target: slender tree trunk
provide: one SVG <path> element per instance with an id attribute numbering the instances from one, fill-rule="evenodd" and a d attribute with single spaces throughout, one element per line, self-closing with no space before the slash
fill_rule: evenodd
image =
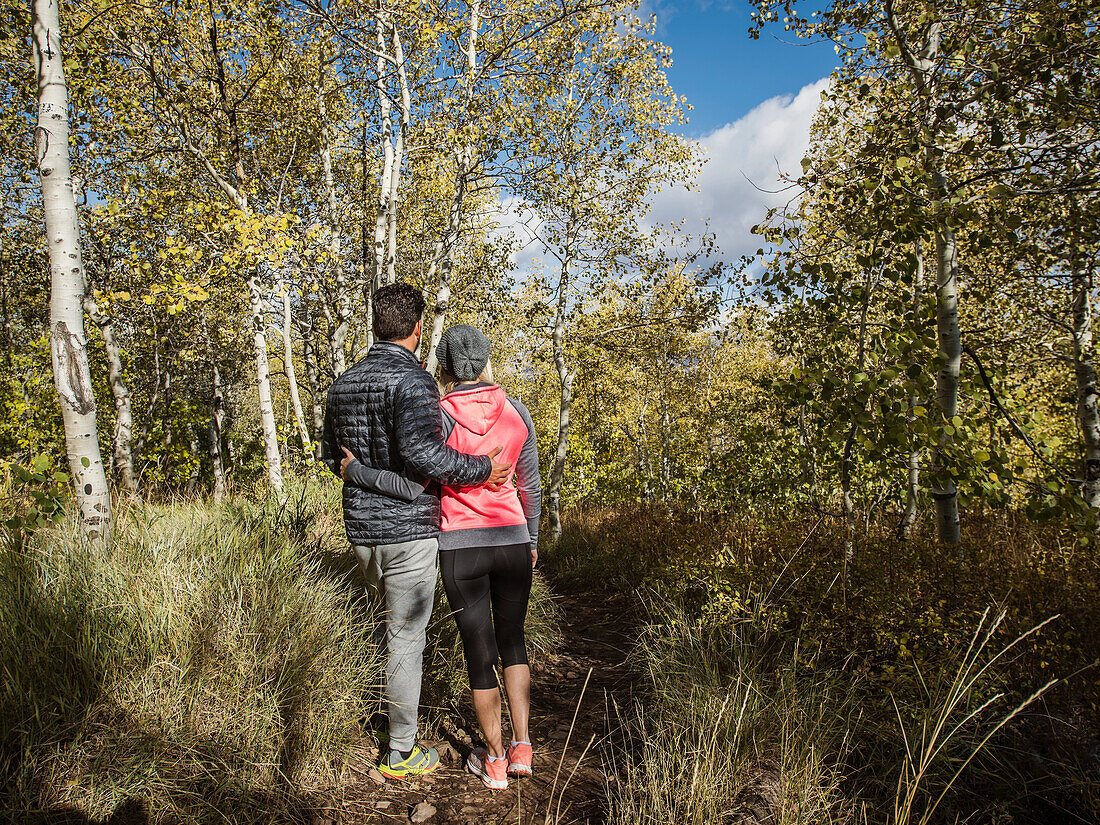
<path id="1" fill-rule="evenodd" d="M 433 308 L 432 323 L 426 360 L 426 368 L 430 374 L 434 375 L 438 364 L 436 351 L 443 332 L 451 294 L 451 280 L 461 225 L 462 205 L 464 198 L 469 170 L 469 151 L 464 148 L 457 170 L 454 193 L 451 202 L 447 225 L 444 236 L 436 246 L 436 252 L 429 270 L 427 281 L 431 283 L 438 274 L 438 285 Z"/>
<path id="2" fill-rule="evenodd" d="M 335 324 L 332 329 L 330 348 L 334 377 L 339 377 L 346 368 L 345 343 L 350 324 L 351 308 L 351 298 L 347 276 L 342 257 L 342 231 L 332 165 L 332 138 L 325 98 L 325 61 L 323 50 L 319 58 L 317 104 L 320 123 L 319 145 L 325 201 L 325 209 L 329 235 L 328 242 L 329 265 L 334 275 L 335 291 Z"/>
<path id="3" fill-rule="evenodd" d="M 378 51 L 376 73 L 376 92 L 380 107 L 379 138 L 382 155 L 381 176 L 375 214 L 372 281 L 375 290 L 382 284 L 386 269 L 387 225 L 392 178 L 394 170 L 394 147 L 392 141 L 392 104 L 386 81 L 387 71 L 387 34 L 390 24 L 380 5 L 376 15 L 376 39 Z"/>
<path id="4" fill-rule="evenodd" d="M 83 313 L 84 279 L 77 214 L 69 163 L 69 130 L 67 112 L 67 91 L 60 40 L 59 0 L 32 0 L 33 54 L 38 84 L 38 118 L 35 134 L 35 148 L 39 172 L 51 273 L 50 332 L 52 364 L 64 425 L 68 462 L 85 531 L 93 538 L 109 539 L 111 528 L 111 500 L 98 442 L 96 409 L 86 348 Z"/>
<path id="5" fill-rule="evenodd" d="M 941 21 L 932 22 L 923 29 L 920 47 L 914 51 L 896 19 L 893 0 L 887 0 L 884 8 L 887 21 L 910 73 L 920 113 L 924 153 L 924 171 L 930 176 L 929 199 L 932 206 L 937 259 L 936 276 L 938 356 L 945 364 L 937 375 L 937 401 L 941 428 L 949 425 L 957 414 L 958 391 L 962 348 L 958 319 L 958 265 L 956 241 L 953 230 L 948 224 L 950 195 L 943 164 L 943 154 L 939 141 L 944 125 L 937 116 L 936 65 L 943 25 Z M 943 432 L 932 454 L 931 491 L 936 510 L 937 533 L 941 543 L 956 546 L 961 540 L 957 492 L 947 459 L 952 437 Z"/>
<path id="6" fill-rule="evenodd" d="M 210 454 L 212 465 L 214 484 L 214 501 L 222 501 L 227 494 L 228 488 L 226 470 L 223 455 L 223 445 L 225 406 L 224 386 L 217 362 L 212 359 L 212 396 L 209 421 Z"/>
<path id="7" fill-rule="evenodd" d="M 12 324 L 9 311 L 8 298 L 8 282 L 6 268 L 5 243 L 6 233 L 0 233 L 0 321 L 2 325 L 3 346 L 5 363 L 7 367 L 11 368 L 13 343 Z M 6 214 L 4 195 L 0 192 L 0 214 Z"/>
<path id="8" fill-rule="evenodd" d="M 906 496 L 906 506 L 900 527 L 901 537 L 908 539 L 911 535 L 917 517 L 919 485 L 920 449 L 912 448 L 909 453 L 907 471 Z M 914 329 L 920 323 L 923 282 L 923 253 L 920 240 L 915 243 L 916 265 L 914 280 L 913 311 Z M 908 421 L 913 422 L 916 418 L 916 410 L 920 403 L 920 397 L 914 393 L 909 398 Z M 914 357 L 913 364 L 917 363 Z"/>
<path id="9" fill-rule="evenodd" d="M 312 441 L 314 449 L 314 458 L 318 461 L 322 459 L 323 407 L 320 385 L 320 376 L 316 353 L 313 340 L 314 331 L 313 314 L 309 312 L 306 322 L 301 332 L 303 343 L 303 361 L 306 368 L 311 400 L 312 424 Z"/>
<path id="10" fill-rule="evenodd" d="M 263 298 L 258 274 L 253 273 L 248 282 L 249 289 L 254 350 L 256 362 L 257 384 L 259 409 L 263 431 L 265 454 L 268 466 L 268 476 L 271 487 L 278 492 L 282 491 L 283 481 L 277 431 L 271 393 L 265 322 L 263 310 Z"/>
<path id="11" fill-rule="evenodd" d="M 200 450 L 200 443 L 198 434 L 193 424 L 189 424 L 188 427 L 190 434 L 190 443 L 192 459 L 191 469 L 185 487 L 185 493 L 189 496 L 193 496 L 197 493 L 200 474 L 200 464 L 199 460 Z"/>
<path id="12" fill-rule="evenodd" d="M 134 473 L 132 448 L 133 426 L 130 392 L 123 378 L 123 365 L 119 347 L 113 333 L 113 325 L 110 318 L 100 312 L 93 294 L 86 292 L 84 302 L 84 308 L 87 314 L 100 330 L 103 337 L 108 361 L 108 377 L 116 412 L 116 424 L 113 445 L 113 463 L 119 486 L 128 493 L 137 492 L 137 481 Z"/>
<path id="13" fill-rule="evenodd" d="M 958 264 L 954 231 L 944 223 L 936 229 L 937 267 L 937 326 L 939 355 L 944 364 L 937 376 L 937 400 L 942 426 L 949 426 L 957 415 L 958 393 L 962 351 L 961 334 L 958 321 L 957 285 L 958 279 Z M 944 544 L 955 545 L 962 541 L 958 509 L 957 492 L 945 455 L 953 439 L 944 432 L 932 454 L 932 495 L 935 502 L 939 540 Z"/>
<path id="14" fill-rule="evenodd" d="M 283 284 L 282 293 L 283 317 L 282 334 L 284 346 L 284 367 L 289 387 L 294 417 L 302 443 L 304 453 L 307 457 L 313 455 L 313 447 L 305 420 L 303 408 L 301 403 L 293 360 L 293 344 L 291 332 L 291 303 L 288 285 Z"/>
<path id="15" fill-rule="evenodd" d="M 361 130 L 361 144 L 360 148 L 362 175 L 361 180 L 361 197 L 362 211 L 360 225 L 361 262 L 363 279 L 362 286 L 366 323 L 366 339 L 368 352 L 374 342 L 373 319 L 373 295 L 375 288 L 371 250 L 367 202 L 369 189 L 367 173 L 368 163 L 368 131 L 366 118 L 363 118 Z"/>
<path id="16" fill-rule="evenodd" d="M 561 386 L 556 448 L 547 486 L 548 534 L 551 542 L 557 542 L 562 534 L 561 513 L 561 491 L 567 459 L 572 387 L 576 374 L 576 368 L 570 369 L 566 360 L 564 341 L 572 250 L 570 241 L 572 228 L 568 227 L 565 253 L 563 257 L 552 334 L 552 348 L 555 369 Z"/>
<path id="17" fill-rule="evenodd" d="M 1078 263 L 1074 267 L 1072 277 L 1073 299 L 1073 344 L 1075 375 L 1077 390 L 1077 415 L 1085 449 L 1084 462 L 1084 481 L 1081 492 L 1086 503 L 1096 514 L 1100 514 L 1100 399 L 1098 395 L 1093 338 L 1091 293 L 1092 285 L 1091 273 Z M 1100 516 L 1094 515 L 1093 534 L 1100 534 Z"/>
<path id="18" fill-rule="evenodd" d="M 450 284 L 461 226 L 462 206 L 467 187 L 474 165 L 475 147 L 468 143 L 459 148 L 456 168 L 455 185 L 444 235 L 437 246 L 426 281 L 431 284 L 438 272 L 438 287 L 433 311 L 432 326 L 427 355 L 425 360 L 428 372 L 434 376 L 437 365 L 437 347 L 443 331 L 451 293 Z M 480 26 L 480 0 L 472 0 L 469 9 L 468 41 L 466 51 L 466 70 L 463 83 L 462 106 L 468 109 L 472 100 L 477 68 L 477 38 Z"/>
<path id="19" fill-rule="evenodd" d="M 410 121 L 411 109 L 411 98 L 405 65 L 405 57 L 397 25 L 393 23 L 392 28 L 393 54 L 397 69 L 400 95 L 400 111 L 399 126 L 394 146 L 387 203 L 387 229 L 386 282 L 393 284 L 396 280 L 398 202 L 404 150 Z"/>
<path id="20" fill-rule="evenodd" d="M 173 429 L 172 402 L 172 371 L 168 367 L 165 371 L 164 390 L 164 405 L 162 410 L 161 423 L 163 435 L 163 447 L 158 464 L 163 478 L 167 483 L 173 468 L 172 451 L 174 433 Z"/>

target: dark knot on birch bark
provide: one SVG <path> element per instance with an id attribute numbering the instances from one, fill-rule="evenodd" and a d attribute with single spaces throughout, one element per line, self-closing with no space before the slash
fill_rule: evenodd
<path id="1" fill-rule="evenodd" d="M 85 347 L 76 333 L 72 332 L 64 321 L 57 321 L 51 332 L 51 345 L 56 371 L 56 384 L 62 400 L 78 413 L 84 415 L 94 413 L 96 409 L 93 390 L 90 381 L 90 371 Z"/>

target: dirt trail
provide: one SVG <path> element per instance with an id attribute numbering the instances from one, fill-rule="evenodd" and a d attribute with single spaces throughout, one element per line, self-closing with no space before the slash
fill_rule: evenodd
<path id="1" fill-rule="evenodd" d="M 605 821 L 608 783 L 602 762 L 610 697 L 622 707 L 630 689 L 629 676 L 625 663 L 634 625 L 626 606 L 612 599 L 580 593 L 555 595 L 562 610 L 562 644 L 557 653 L 532 663 L 531 733 L 535 750 L 534 777 L 510 781 L 506 791 L 491 792 L 462 768 L 470 744 L 466 732 L 476 732 L 476 722 L 467 702 L 462 718 L 446 721 L 452 733 L 435 744 L 444 756 L 444 766 L 428 776 L 378 785 L 369 776 L 370 761 L 348 770 L 349 785 L 339 809 L 315 816 L 314 825 L 385 823 L 408 823 L 418 803 L 426 803 L 436 810 L 426 822 L 436 825 L 462 825 L 508 823 L 543 825 L 550 804 L 550 823 L 597 823 Z M 583 687 L 585 695 L 576 712 Z M 575 712 L 578 716 L 570 734 Z"/>

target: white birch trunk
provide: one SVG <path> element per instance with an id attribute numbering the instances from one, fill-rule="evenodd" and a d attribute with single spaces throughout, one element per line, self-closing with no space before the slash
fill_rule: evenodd
<path id="1" fill-rule="evenodd" d="M 312 311 L 307 308 L 307 317 L 300 330 L 303 343 L 303 360 L 306 370 L 311 400 L 312 434 L 312 440 L 314 451 L 314 456 L 317 461 L 321 461 L 321 444 L 323 428 L 323 406 L 320 387 L 320 373 L 314 341 L 314 323 Z"/>
<path id="2" fill-rule="evenodd" d="M 84 528 L 92 538 L 109 539 L 111 526 L 111 500 L 99 446 L 95 403 L 87 354 L 83 315 L 84 279 L 77 214 L 69 163 L 69 130 L 67 114 L 67 87 L 63 69 L 59 16 L 59 0 L 32 0 L 33 55 L 38 85 L 38 118 L 35 133 L 35 151 L 39 172 L 51 275 L 50 312 L 50 337 L 53 372 L 63 417 L 68 461 Z"/>
<path id="3" fill-rule="evenodd" d="M 939 355 L 944 365 L 937 375 L 937 403 L 940 411 L 941 425 L 947 426 L 957 414 L 958 393 L 962 351 L 961 336 L 958 320 L 958 267 L 956 243 L 953 230 L 944 224 L 936 228 L 937 272 L 937 334 Z M 962 540 L 958 509 L 957 491 L 945 459 L 945 453 L 953 439 L 944 432 L 932 454 L 932 495 L 936 506 L 937 532 L 941 544 L 956 545 Z"/>
<path id="4" fill-rule="evenodd" d="M 194 496 L 198 489 L 198 485 L 200 474 L 200 464 L 198 458 L 200 454 L 200 444 L 197 432 L 193 424 L 189 424 L 190 442 L 191 453 L 193 457 L 193 463 L 191 467 L 185 487 L 185 493 L 189 496 Z"/>
<path id="5" fill-rule="evenodd" d="M 438 364 L 437 355 L 437 348 L 443 333 L 451 295 L 451 279 L 461 226 L 462 205 L 464 198 L 468 174 L 468 155 L 464 150 L 463 155 L 458 164 L 454 192 L 451 202 L 447 225 L 443 238 L 436 246 L 436 252 L 428 273 L 427 282 L 431 283 L 438 276 L 438 285 L 432 313 L 432 323 L 426 360 L 426 368 L 430 375 L 434 375 Z"/>
<path id="6" fill-rule="evenodd" d="M 226 497 L 228 490 L 226 469 L 222 449 L 224 427 L 225 409 L 224 388 L 219 368 L 215 360 L 212 367 L 212 396 L 209 425 L 209 448 L 212 465 L 214 484 L 214 501 L 221 501 Z"/>
<path id="7" fill-rule="evenodd" d="M 134 473 L 132 444 L 133 434 L 133 423 L 130 393 L 123 377 L 123 367 L 120 351 L 114 335 L 111 319 L 99 311 L 98 304 L 89 290 L 85 295 L 84 308 L 89 317 L 101 331 L 108 361 L 108 379 L 116 411 L 116 423 L 113 444 L 113 465 L 119 485 L 127 493 L 137 492 L 137 481 Z"/>
<path id="8" fill-rule="evenodd" d="M 925 172 L 930 175 L 929 198 L 933 216 L 937 260 L 936 275 L 938 354 L 945 364 L 937 376 L 937 400 L 941 426 L 948 425 L 957 413 L 958 390 L 962 348 L 958 319 L 958 265 L 956 241 L 953 230 L 947 224 L 948 198 L 949 194 L 938 140 L 944 125 L 936 119 L 936 68 L 943 23 L 936 20 L 925 28 L 919 50 L 914 52 L 897 23 L 892 0 L 887 1 L 885 9 L 888 22 L 911 76 L 921 115 L 925 154 L 924 162 Z M 946 462 L 946 451 L 953 439 L 944 432 L 932 454 L 931 494 L 935 502 L 937 534 L 941 543 L 956 546 L 961 540 L 957 492 Z"/>
<path id="9" fill-rule="evenodd" d="M 1085 450 L 1083 483 L 1081 493 L 1086 503 L 1096 514 L 1100 514 L 1100 405 L 1098 397 L 1092 324 L 1091 281 L 1090 273 L 1075 265 L 1072 276 L 1073 298 L 1073 344 L 1075 375 L 1077 391 L 1077 415 Z M 1093 533 L 1100 533 L 1100 518 L 1094 515 Z"/>
<path id="10" fill-rule="evenodd" d="M 411 116 L 411 98 L 405 64 L 405 57 L 397 26 L 393 23 L 392 28 L 393 53 L 397 68 L 400 94 L 400 111 L 399 126 L 393 151 L 387 207 L 387 216 L 386 282 L 391 284 L 396 282 L 397 239 L 397 222 L 399 193 L 404 150 Z"/>
<path id="11" fill-rule="evenodd" d="M 350 324 L 351 308 L 351 297 L 342 256 L 342 232 L 332 166 L 332 136 L 325 99 L 325 74 L 324 57 L 322 52 L 318 73 L 317 105 L 320 123 L 319 150 L 322 169 L 326 216 L 329 234 L 328 251 L 335 284 L 335 321 L 330 338 L 331 365 L 335 377 L 339 377 L 346 368 L 345 343 Z"/>
<path id="12" fill-rule="evenodd" d="M 394 158 L 394 149 L 392 141 L 392 104 L 386 85 L 386 58 L 387 44 L 386 31 L 390 24 L 380 8 L 376 15 L 376 38 L 378 50 L 376 88 L 380 109 L 379 136 L 382 153 L 382 164 L 380 184 L 375 216 L 372 281 L 373 290 L 382 285 L 386 266 L 387 225 Z"/>
<path id="13" fill-rule="evenodd" d="M 300 398 L 298 385 L 293 360 L 293 344 L 291 330 L 291 304 L 288 286 L 284 284 L 282 290 L 283 321 L 282 330 L 284 349 L 284 367 L 289 387 L 294 417 L 305 455 L 311 458 L 313 447 L 309 432 L 305 422 L 303 407 Z"/>
<path id="14" fill-rule="evenodd" d="M 462 206 L 469 177 L 472 171 L 475 148 L 468 143 L 459 148 L 454 189 L 444 236 L 437 245 L 426 281 L 430 284 L 438 272 L 438 285 L 425 368 L 434 376 L 438 362 L 436 351 L 443 331 L 451 293 L 450 283 L 461 225 Z M 480 26 L 480 0 L 471 0 L 466 55 L 466 70 L 463 83 L 462 107 L 466 112 L 472 99 L 477 67 L 477 38 Z"/>
<path id="15" fill-rule="evenodd" d="M 568 453 L 568 441 L 573 381 L 576 376 L 576 368 L 570 370 L 566 360 L 564 343 L 566 315 L 570 277 L 572 249 L 569 240 L 573 228 L 567 226 L 567 242 L 563 257 L 552 334 L 552 350 L 555 369 L 561 386 L 556 444 L 554 457 L 547 483 L 547 502 L 548 534 L 551 542 L 557 542 L 562 534 L 561 511 L 561 491 Z"/>
<path id="16" fill-rule="evenodd" d="M 214 486 L 213 492 L 215 501 L 221 501 L 226 497 L 228 489 L 225 462 L 222 446 L 223 442 L 225 411 L 225 390 L 210 334 L 205 310 L 203 316 L 203 329 L 207 358 L 212 370 L 211 393 L 209 423 L 209 453 L 211 461 Z"/>
<path id="17" fill-rule="evenodd" d="M 360 250 L 364 312 L 366 320 L 366 347 L 368 351 L 374 344 L 373 313 L 374 271 L 371 256 L 371 242 L 369 230 L 369 211 L 367 207 L 369 187 L 367 174 L 368 164 L 368 130 L 366 118 L 364 116 L 361 126 L 360 156 L 362 173 L 361 178 L 360 201 L 362 206 L 360 224 Z"/>
<path id="18" fill-rule="evenodd" d="M 258 275 L 254 274 L 248 280 L 254 350 L 256 365 L 258 402 L 262 425 L 266 460 L 268 465 L 268 477 L 271 487 L 278 492 L 282 491 L 283 481 L 277 431 L 272 399 L 266 337 L 266 326 L 263 308 L 263 297 Z"/>
<path id="19" fill-rule="evenodd" d="M 920 451 L 914 448 L 908 455 L 906 492 L 906 506 L 900 527 L 900 533 L 903 538 L 910 538 L 917 517 L 919 482 L 919 473 Z M 913 314 L 915 324 L 920 319 L 923 283 L 923 253 L 920 240 L 915 243 L 916 267 L 914 278 Z M 921 401 L 918 395 L 914 394 L 909 397 L 908 421 L 913 422 L 916 418 L 916 410 Z"/>

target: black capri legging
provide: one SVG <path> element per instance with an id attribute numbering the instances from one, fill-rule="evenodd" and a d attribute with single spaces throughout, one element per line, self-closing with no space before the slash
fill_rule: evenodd
<path id="1" fill-rule="evenodd" d="M 472 689 L 494 689 L 498 684 L 494 668 L 498 658 L 504 667 L 527 664 L 524 625 L 532 581 L 530 554 L 527 543 L 499 546 L 462 548 L 441 551 L 441 570 L 445 592 L 456 619 L 463 644 L 470 684 Z"/>

